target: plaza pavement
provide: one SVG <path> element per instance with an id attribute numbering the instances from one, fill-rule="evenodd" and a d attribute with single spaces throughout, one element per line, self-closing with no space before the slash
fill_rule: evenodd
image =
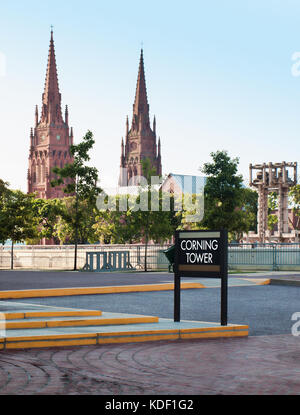
<path id="1" fill-rule="evenodd" d="M 71 395 L 75 394 L 86 395 L 124 395 L 213 395 L 221 394 L 248 395 L 285 395 L 300 394 L 300 351 L 299 338 L 288 335 L 277 335 L 275 336 L 259 336 L 239 339 L 181 340 L 153 342 L 149 343 L 74 347 L 5 351 L 0 352 L 0 395 L 7 395 Z"/>
<path id="2" fill-rule="evenodd" d="M 279 395 L 300 394 L 300 338 L 290 335 L 273 335 L 233 338 L 160 341 L 141 343 L 91 345 L 93 346 L 49 348 L 43 349 L 0 350 L 0 395 L 68 395 L 72 394 L 123 395 L 165 395 L 240 394 Z M 129 274 L 118 275 L 85 276 L 80 273 L 80 279 L 73 273 L 64 273 L 59 277 L 54 278 L 54 283 L 66 287 L 67 280 L 72 284 L 81 280 L 81 286 L 107 284 L 133 283 L 132 278 L 138 278 L 139 283 L 171 281 L 172 274 L 150 274 L 134 276 Z M 16 289 L 23 283 L 22 289 L 53 286 L 53 276 L 45 273 L 4 272 L 0 271 L 0 290 Z M 264 273 L 260 275 L 233 275 L 232 279 L 270 278 L 270 274 Z"/>

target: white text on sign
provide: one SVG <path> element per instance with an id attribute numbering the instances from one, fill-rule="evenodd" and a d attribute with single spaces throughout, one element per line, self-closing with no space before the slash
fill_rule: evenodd
<path id="1" fill-rule="evenodd" d="M 214 251 L 218 249 L 218 240 L 214 239 L 215 240 L 182 240 L 181 243 L 181 248 L 183 251 L 200 250 L 214 250 Z"/>
<path id="2" fill-rule="evenodd" d="M 182 251 L 214 251 L 218 250 L 219 245 L 218 244 L 218 240 L 214 239 L 210 240 L 191 240 L 189 239 L 187 240 L 183 239 L 180 244 Z M 197 263 L 201 263 L 208 264 L 213 263 L 213 254 L 209 252 L 186 252 L 186 258 L 187 262 L 192 264 Z"/>

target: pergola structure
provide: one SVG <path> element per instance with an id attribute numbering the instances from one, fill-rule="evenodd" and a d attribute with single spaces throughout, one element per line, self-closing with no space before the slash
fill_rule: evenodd
<path id="1" fill-rule="evenodd" d="M 283 162 L 279 163 L 268 163 L 249 165 L 249 172 L 250 176 L 249 185 L 257 190 L 258 194 L 257 230 L 257 234 L 250 232 L 246 237 L 247 242 L 258 242 L 262 243 L 269 242 L 298 242 L 300 232 L 296 230 L 289 231 L 288 220 L 288 197 L 289 189 L 297 183 L 297 162 Z M 278 216 L 277 231 L 272 233 L 268 228 L 268 195 L 272 192 L 276 192 L 278 196 L 278 209 L 277 214 Z M 256 171 L 256 177 L 252 174 Z"/>

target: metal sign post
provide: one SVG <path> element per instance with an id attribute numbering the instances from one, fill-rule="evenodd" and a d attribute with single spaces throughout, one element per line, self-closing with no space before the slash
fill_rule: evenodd
<path id="1" fill-rule="evenodd" d="M 228 299 L 228 235 L 226 230 L 211 231 L 211 230 L 199 231 L 175 231 L 175 252 L 174 275 L 174 322 L 180 322 L 180 282 L 181 277 L 192 277 L 197 278 L 201 277 L 210 278 L 221 278 L 221 325 L 227 325 L 228 306 L 227 308 Z"/>

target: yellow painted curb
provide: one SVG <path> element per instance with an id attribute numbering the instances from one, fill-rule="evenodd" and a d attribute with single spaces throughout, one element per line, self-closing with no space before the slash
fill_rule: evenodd
<path id="1" fill-rule="evenodd" d="M 98 326 L 107 325 L 125 325 L 130 324 L 153 323 L 158 323 L 159 320 L 158 317 L 150 316 L 143 316 L 139 317 L 134 317 L 97 319 L 66 320 L 36 321 L 25 321 L 27 320 L 16 322 L 6 321 L 6 329 L 38 328 L 68 327 L 89 326 L 100 325 Z"/>
<path id="2" fill-rule="evenodd" d="M 224 331 L 220 332 L 216 331 L 218 332 L 200 333 L 191 333 L 187 334 L 183 333 L 180 333 L 180 338 L 183 339 L 202 338 L 207 338 L 234 337 L 239 337 L 248 336 L 248 331 Z"/>
<path id="3" fill-rule="evenodd" d="M 97 287 L 84 287 L 68 288 L 46 289 L 26 290 L 4 291 L 0 291 L 0 299 L 9 299 L 24 298 L 43 297 L 62 296 L 83 295 L 102 294 L 121 293 L 140 292 L 155 291 L 174 290 L 174 283 L 166 283 L 164 284 L 155 284 L 135 285 L 119 286 Z M 181 283 L 181 289 L 192 289 L 205 288 L 204 284 L 196 283 Z"/>
<path id="4" fill-rule="evenodd" d="M 5 320 L 17 319 L 21 319 L 25 318 L 25 314 L 23 313 L 3 313 L 5 317 Z"/>
<path id="5" fill-rule="evenodd" d="M 250 326 L 246 325 L 236 325 L 238 326 L 232 325 L 228 325 L 226 326 L 206 327 L 199 328 L 195 328 L 181 329 L 180 332 L 183 333 L 192 333 L 214 331 L 218 331 L 222 332 L 227 331 L 231 331 L 238 330 L 236 331 L 243 330 L 248 330 Z"/>
<path id="6" fill-rule="evenodd" d="M 71 333 L 73 334 L 64 334 L 56 335 L 58 334 L 50 335 L 44 335 L 15 337 L 17 336 L 8 337 L 5 339 L 5 343 L 31 341 L 54 340 L 58 340 L 62 339 L 64 340 L 68 339 L 72 340 L 76 339 L 95 338 L 97 337 L 97 333 L 83 333 L 77 334 Z"/>
<path id="7" fill-rule="evenodd" d="M 59 311 L 51 312 L 53 311 L 41 312 L 26 312 L 25 314 L 25 318 L 46 317 L 64 317 L 80 316 L 78 317 L 85 316 L 100 316 L 102 315 L 102 311 L 98 310 L 79 310 L 77 311 Z"/>
<path id="8" fill-rule="evenodd" d="M 12 343 L 8 343 L 5 345 L 5 349 L 14 349 L 37 348 L 52 347 L 73 346 L 94 345 L 98 344 L 97 343 L 96 339 L 77 339 L 73 340 L 63 340 L 49 341 L 47 340 L 43 341 L 21 342 Z"/>
<path id="9" fill-rule="evenodd" d="M 172 335 L 161 335 L 145 336 L 141 335 L 136 337 L 120 337 L 116 338 L 112 337 L 103 338 L 99 337 L 98 339 L 98 343 L 99 345 L 103 344 L 124 343 L 146 342 L 152 341 L 169 340 L 175 340 L 179 339 L 179 333 Z"/>
<path id="10" fill-rule="evenodd" d="M 270 279 L 260 278 L 254 278 L 256 279 L 252 278 L 251 279 L 247 278 L 242 278 L 243 280 L 253 282 L 257 284 L 255 285 L 269 285 L 270 283 Z"/>
<path id="11" fill-rule="evenodd" d="M 150 317 L 148 318 L 144 317 L 142 318 L 119 318 L 114 319 L 92 320 L 80 320 L 76 321 L 72 320 L 56 321 L 46 321 L 32 322 L 28 321 L 20 322 L 6 322 L 6 329 L 32 328 L 41 328 L 68 327 L 88 326 L 99 325 L 125 325 L 129 324 L 150 323 L 158 323 L 158 317 Z"/>
<path id="12" fill-rule="evenodd" d="M 178 329 L 167 329 L 165 330 L 153 330 L 133 331 L 123 331 L 119 332 L 103 333 L 97 333 L 98 338 L 113 337 L 124 336 L 128 337 L 142 335 L 162 334 L 166 333 L 169 334 L 178 334 Z"/>
<path id="13" fill-rule="evenodd" d="M 104 320 L 98 319 L 94 320 L 68 321 L 52 321 L 46 322 L 46 327 L 57 327 L 76 326 L 105 325 L 125 325 L 129 324 L 150 323 L 158 323 L 159 318 L 150 316 L 148 317 L 142 317 L 122 318 L 118 318 L 102 319 Z"/>
<path id="14" fill-rule="evenodd" d="M 12 312 L 4 313 L 5 317 L 6 320 L 21 319 L 33 318 L 44 317 L 70 317 L 74 316 L 78 317 L 85 316 L 100 316 L 102 315 L 102 311 L 96 310 L 82 310 L 78 309 L 78 311 L 60 311 L 34 312 L 16 313 Z"/>
<path id="15" fill-rule="evenodd" d="M 27 322 L 29 321 L 19 322 L 11 322 L 9 321 L 5 323 L 6 329 L 33 328 L 46 328 L 46 323 L 42 321 L 33 321 Z"/>
<path id="16" fill-rule="evenodd" d="M 265 281 L 260 283 L 259 285 L 269 285 L 271 281 L 272 280 L 268 279 Z"/>
<path id="17" fill-rule="evenodd" d="M 199 339 L 240 337 L 244 337 L 248 336 L 248 325 L 230 325 L 228 326 L 207 327 L 200 328 L 178 329 L 152 330 L 115 332 L 101 333 L 79 333 L 54 335 L 19 337 L 11 337 L 0 339 L 0 349 L 40 348 L 47 347 L 74 346 L 104 344 L 130 343 L 156 341 L 162 340 L 193 339 Z"/>

